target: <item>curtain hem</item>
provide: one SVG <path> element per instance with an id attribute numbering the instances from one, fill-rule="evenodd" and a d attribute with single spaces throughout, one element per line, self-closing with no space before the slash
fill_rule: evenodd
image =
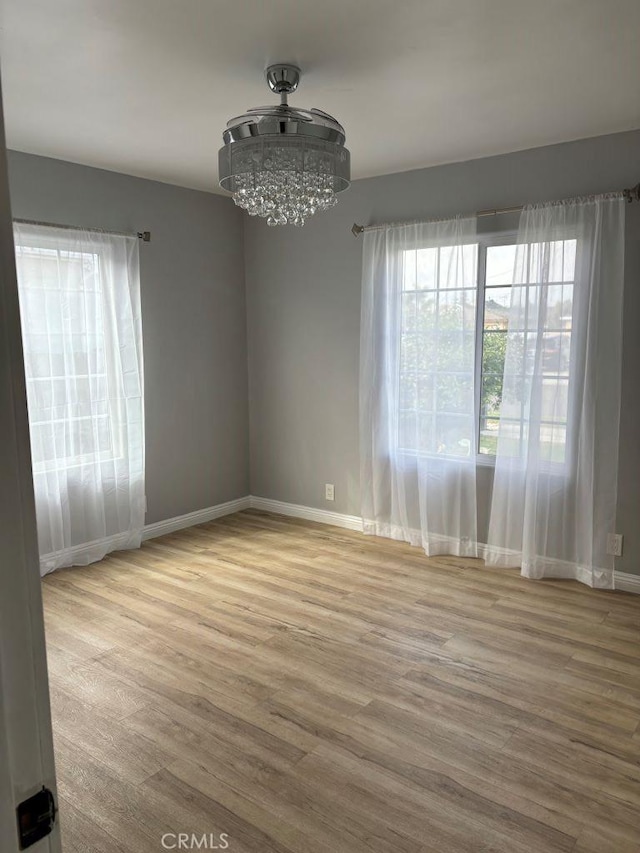
<path id="1" fill-rule="evenodd" d="M 480 555 L 490 567 L 520 568 L 522 576 L 531 579 L 572 579 L 580 582 L 592 588 L 614 589 L 614 568 L 590 566 L 538 555 L 532 558 L 524 558 L 521 552 L 490 545 L 481 545 L 480 550 Z"/>
<path id="2" fill-rule="evenodd" d="M 127 531 L 112 536 L 41 555 L 40 560 L 40 573 L 42 577 L 59 568 L 74 566 L 85 566 L 101 560 L 111 551 L 136 549 L 141 546 L 142 538 L 142 528 L 137 530 Z"/>
<path id="3" fill-rule="evenodd" d="M 404 541 L 414 546 L 422 547 L 427 556 L 457 556 L 474 558 L 478 557 L 478 543 L 470 538 L 463 538 L 459 539 L 441 534 L 432 533 L 424 534 L 416 528 L 406 528 L 399 525 L 363 519 L 363 532 L 367 535 L 373 535 L 400 541 Z"/>
<path id="4" fill-rule="evenodd" d="M 532 580 L 553 579 L 562 579 L 575 580 L 593 588 L 615 590 L 613 568 L 592 567 L 540 556 L 525 560 L 521 552 L 464 539 L 460 540 L 438 534 L 432 534 L 425 538 L 420 530 L 371 520 L 363 519 L 363 532 L 367 535 L 372 535 L 399 541 L 404 541 L 416 547 L 422 547 L 427 556 L 455 556 L 483 559 L 489 567 L 520 569 L 521 576 Z"/>

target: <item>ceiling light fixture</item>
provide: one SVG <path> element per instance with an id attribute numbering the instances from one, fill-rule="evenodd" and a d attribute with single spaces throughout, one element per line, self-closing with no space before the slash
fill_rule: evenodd
<path id="1" fill-rule="evenodd" d="M 296 91 L 300 78 L 300 69 L 293 65 L 279 64 L 267 67 L 266 78 L 270 89 L 281 97 L 280 105 L 260 107 L 248 110 L 246 114 L 230 120 L 223 134 L 224 145 L 219 152 L 219 181 L 221 186 L 232 193 L 234 202 L 251 215 L 265 217 L 269 226 L 291 224 L 303 226 L 306 218 L 337 204 L 337 193 L 349 188 L 350 180 L 350 153 L 345 147 L 345 133 L 343 127 L 331 116 L 317 109 L 305 110 L 288 106 L 288 95 Z"/>

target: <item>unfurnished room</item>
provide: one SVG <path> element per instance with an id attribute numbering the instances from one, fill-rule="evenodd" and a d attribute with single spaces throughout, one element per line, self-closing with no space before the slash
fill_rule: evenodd
<path id="1" fill-rule="evenodd" d="M 157 853 L 192 850 L 237 853 L 640 853 L 640 3 L 626 0 L 0 0 L 0 853 Z"/>

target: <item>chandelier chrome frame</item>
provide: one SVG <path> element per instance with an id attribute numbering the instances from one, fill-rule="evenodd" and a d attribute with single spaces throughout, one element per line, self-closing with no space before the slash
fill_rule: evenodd
<path id="1" fill-rule="evenodd" d="M 266 218 L 268 225 L 292 224 L 301 226 L 308 217 L 337 204 L 337 194 L 350 186 L 350 154 L 345 145 L 345 130 L 335 118 L 317 109 L 305 110 L 288 106 L 288 96 L 297 90 L 300 78 L 300 69 L 293 65 L 277 64 L 266 69 L 266 78 L 270 89 L 281 97 L 281 104 L 250 109 L 245 114 L 229 121 L 223 135 L 224 146 L 219 150 L 219 181 L 221 186 L 232 193 L 234 202 L 250 214 Z"/>

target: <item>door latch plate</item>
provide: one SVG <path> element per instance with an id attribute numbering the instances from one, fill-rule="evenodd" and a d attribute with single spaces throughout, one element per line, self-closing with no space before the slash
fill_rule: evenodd
<path id="1" fill-rule="evenodd" d="M 18 831 L 21 851 L 26 849 L 51 833 L 55 823 L 57 810 L 53 793 L 44 786 L 42 790 L 20 804 L 17 809 Z"/>

